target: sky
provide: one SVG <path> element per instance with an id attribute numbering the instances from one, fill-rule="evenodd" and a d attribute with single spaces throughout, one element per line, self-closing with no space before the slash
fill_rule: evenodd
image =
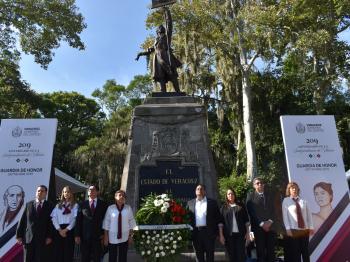
<path id="1" fill-rule="evenodd" d="M 60 47 L 54 51 L 55 55 L 47 70 L 42 69 L 39 65 L 35 63 L 32 56 L 23 55 L 20 64 L 22 78 L 30 84 L 32 89 L 40 93 L 46 92 L 63 91 L 76 91 L 90 98 L 92 93 L 97 88 L 101 88 L 108 79 L 115 79 L 118 84 L 127 85 L 132 80 L 135 75 L 143 74 L 147 73 L 146 61 L 144 57 L 137 62 L 135 59 L 136 55 L 141 49 L 140 47 L 148 35 L 155 34 L 154 30 L 146 30 L 145 22 L 152 0 L 77 0 L 76 4 L 84 17 L 87 28 L 82 32 L 81 38 L 87 47 L 83 52 L 70 47 L 63 42 Z M 349 30 L 341 37 L 350 43 L 350 35 Z"/>
<path id="2" fill-rule="evenodd" d="M 86 49 L 82 51 L 72 48 L 63 42 L 59 48 L 54 50 L 55 55 L 47 70 L 43 69 L 39 65 L 34 62 L 33 56 L 23 55 L 20 64 L 22 79 L 28 82 L 34 90 L 40 93 L 44 92 L 65 91 L 76 91 L 86 96 L 90 97 L 92 92 L 97 88 L 101 88 L 108 79 L 115 79 L 118 84 L 126 85 L 132 80 L 135 75 L 147 73 L 146 61 L 142 58 L 137 62 L 135 59 L 136 55 L 140 50 L 141 45 L 148 35 L 155 33 L 151 30 L 146 30 L 145 22 L 152 0 L 77 0 L 76 4 L 85 19 L 87 27 L 80 35 L 82 40 L 86 44 Z"/>

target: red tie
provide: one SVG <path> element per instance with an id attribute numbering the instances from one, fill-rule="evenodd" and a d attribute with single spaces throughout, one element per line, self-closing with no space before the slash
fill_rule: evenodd
<path id="1" fill-rule="evenodd" d="M 94 200 L 92 200 L 91 203 L 90 207 L 92 215 L 94 215 L 95 209 Z"/>
<path id="2" fill-rule="evenodd" d="M 119 212 L 118 219 L 118 226 L 117 239 L 121 239 L 122 237 L 122 211 L 124 207 L 124 205 L 122 205 L 120 209 L 118 206 L 119 205 L 116 205 Z"/>
<path id="3" fill-rule="evenodd" d="M 297 219 L 299 229 L 300 228 L 305 228 L 305 223 L 303 218 L 301 209 L 298 199 L 293 198 L 294 201 L 296 205 Z"/>
<path id="4" fill-rule="evenodd" d="M 69 209 L 70 205 L 71 204 L 64 204 L 63 207 L 64 208 L 63 215 L 70 214 L 71 212 L 70 207 Z"/>

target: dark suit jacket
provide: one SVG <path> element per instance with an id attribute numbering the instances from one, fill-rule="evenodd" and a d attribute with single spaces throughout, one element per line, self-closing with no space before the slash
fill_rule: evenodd
<path id="1" fill-rule="evenodd" d="M 215 238 L 218 234 L 218 224 L 223 223 L 221 215 L 216 201 L 212 199 L 208 198 L 207 199 L 207 213 L 206 220 L 208 231 L 208 237 L 212 237 Z M 191 225 L 194 229 L 196 225 L 195 212 L 195 207 L 196 199 L 191 199 L 193 200 L 188 201 L 187 206 L 190 211 L 191 217 Z"/>
<path id="2" fill-rule="evenodd" d="M 248 194 L 246 202 L 247 209 L 250 219 L 251 225 L 253 230 L 260 227 L 261 226 L 259 226 L 261 222 L 266 221 L 270 219 L 274 222 L 273 225 L 272 229 L 274 229 L 274 225 L 276 222 L 275 210 L 274 205 L 274 200 L 269 193 L 265 191 L 264 194 L 264 199 L 262 199 L 256 191 L 253 192 L 249 194 Z"/>
<path id="3" fill-rule="evenodd" d="M 107 208 L 107 204 L 98 198 L 94 214 L 92 214 L 89 203 L 89 200 L 84 201 L 80 204 L 78 213 L 76 221 L 75 232 L 75 236 L 81 237 L 85 241 L 96 240 L 103 236 L 104 232 L 102 226 L 103 221 Z"/>
<path id="4" fill-rule="evenodd" d="M 28 244 L 32 242 L 34 235 L 36 240 L 36 243 L 40 243 L 44 244 L 46 238 L 52 238 L 54 230 L 51 219 L 51 213 L 54 207 L 51 203 L 45 200 L 43 203 L 42 208 L 40 214 L 37 213 L 35 205 L 35 200 L 34 200 L 27 203 L 24 211 L 18 225 L 16 233 L 16 238 L 22 238 L 24 244 Z"/>
<path id="5" fill-rule="evenodd" d="M 237 205 L 233 207 L 230 206 L 226 204 L 225 204 L 221 207 L 220 211 L 223 218 L 224 224 L 224 234 L 226 238 L 231 235 L 232 235 L 232 230 L 233 226 L 232 223 L 233 219 L 233 215 L 235 215 L 236 220 L 239 232 L 243 235 L 247 234 L 246 233 L 246 223 L 249 223 L 249 220 L 248 215 L 246 209 L 243 205 Z"/>

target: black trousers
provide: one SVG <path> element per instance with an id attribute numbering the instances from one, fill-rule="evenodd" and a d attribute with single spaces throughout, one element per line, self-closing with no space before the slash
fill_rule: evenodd
<path id="1" fill-rule="evenodd" d="M 54 241 L 54 259 L 51 259 L 58 262 L 71 262 L 73 261 L 74 251 L 75 242 L 74 241 L 74 231 L 70 229 L 67 233 L 66 237 L 62 237 L 56 229 Z M 60 225 L 62 230 L 63 229 L 65 228 L 69 225 L 67 224 L 63 224 L 65 225 Z"/>
<path id="2" fill-rule="evenodd" d="M 109 249 L 109 262 L 126 262 L 127 260 L 128 245 L 128 241 L 125 242 L 117 244 L 110 244 L 108 245 Z"/>
<path id="3" fill-rule="evenodd" d="M 52 253 L 52 244 L 49 245 L 45 245 L 45 240 L 39 241 L 34 237 L 31 242 L 32 243 L 24 244 L 24 261 L 27 262 L 45 262 L 50 260 Z"/>
<path id="4" fill-rule="evenodd" d="M 246 261 L 245 244 L 245 239 L 243 234 L 239 233 L 232 233 L 231 235 L 226 237 L 225 242 L 225 246 L 229 257 L 229 261 L 232 262 L 244 262 Z"/>
<path id="5" fill-rule="evenodd" d="M 196 255 L 197 260 L 198 262 L 202 262 L 206 261 L 209 262 L 213 262 L 214 260 L 215 242 L 215 238 L 208 236 L 208 231 L 207 227 L 201 227 L 199 228 L 194 228 L 193 235 L 193 245 Z"/>
<path id="6" fill-rule="evenodd" d="M 274 231 L 270 231 L 266 232 L 260 227 L 256 228 L 254 228 L 255 240 L 258 262 L 274 262 L 275 260 L 275 251 L 276 239 L 276 234 Z"/>
<path id="7" fill-rule="evenodd" d="M 81 239 L 81 255 L 82 257 L 81 262 L 91 262 L 91 260 L 94 262 L 99 262 L 101 261 L 102 253 L 102 244 L 101 239 L 97 238 L 93 238 L 95 239 L 85 240 L 87 239 Z"/>
<path id="8" fill-rule="evenodd" d="M 309 262 L 310 258 L 308 250 L 309 240 L 309 231 L 307 230 L 292 230 L 293 237 L 285 236 L 285 261 L 288 262 L 301 262 L 301 256 L 303 262 Z"/>

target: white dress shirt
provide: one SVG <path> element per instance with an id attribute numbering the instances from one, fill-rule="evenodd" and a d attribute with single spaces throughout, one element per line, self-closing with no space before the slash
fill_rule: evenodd
<path id="1" fill-rule="evenodd" d="M 236 212 L 232 211 L 233 215 L 232 216 L 232 233 L 238 233 L 239 231 L 236 218 L 235 213 Z M 232 207 L 238 206 L 235 204 L 230 204 L 231 208 Z"/>
<path id="2" fill-rule="evenodd" d="M 196 199 L 195 207 L 195 211 L 196 227 L 206 226 L 208 224 L 206 224 L 207 206 L 207 198 L 205 197 L 201 200 Z"/>
<path id="3" fill-rule="evenodd" d="M 128 241 L 129 235 L 130 230 L 134 228 L 136 224 L 132 210 L 130 206 L 126 204 L 125 203 L 124 207 L 121 212 L 122 216 L 122 238 L 120 239 L 117 238 L 118 228 L 118 220 L 119 212 L 115 204 L 109 206 L 106 212 L 103 223 L 103 229 L 108 231 L 109 241 L 109 243 L 113 244 L 117 244 L 122 243 Z"/>
<path id="4" fill-rule="evenodd" d="M 93 202 L 94 207 L 96 210 L 97 202 L 97 198 L 93 199 L 89 198 L 89 205 L 91 209 L 92 200 Z"/>
<path id="5" fill-rule="evenodd" d="M 67 214 L 63 214 L 63 213 L 65 209 L 64 207 L 61 208 L 60 209 L 58 203 L 56 206 L 53 210 L 51 214 L 52 222 L 56 230 L 58 230 L 60 229 L 60 225 L 64 224 L 68 224 L 67 229 L 70 230 L 74 228 L 78 211 L 78 205 L 76 202 L 73 207 L 69 207 L 69 208 L 71 211 L 71 213 Z"/>
<path id="6" fill-rule="evenodd" d="M 286 230 L 296 229 L 301 230 L 298 226 L 297 213 L 296 204 L 292 197 L 285 197 L 282 203 L 283 220 Z M 310 210 L 307 201 L 300 198 L 298 198 L 299 200 L 299 204 L 301 208 L 302 217 L 303 217 L 305 225 L 305 229 L 314 229 L 311 211 Z"/>

